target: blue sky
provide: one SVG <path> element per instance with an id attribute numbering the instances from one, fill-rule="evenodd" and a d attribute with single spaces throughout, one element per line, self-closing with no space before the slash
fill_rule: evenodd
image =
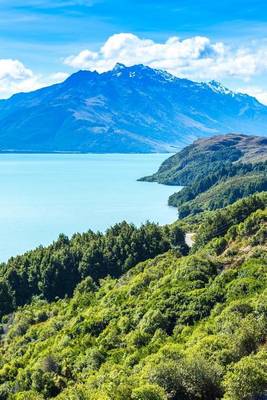
<path id="1" fill-rule="evenodd" d="M 81 68 L 96 69 L 100 71 L 108 69 L 118 60 L 130 65 L 136 62 L 143 62 L 154 67 L 166 69 L 178 76 L 182 76 L 197 80 L 205 80 L 216 79 L 236 90 L 248 91 L 263 101 L 267 101 L 267 2 L 263 0 L 225 0 L 220 2 L 213 0 L 173 0 L 155 1 L 149 0 L 60 0 L 0 0 L 0 97 L 6 97 L 17 91 L 28 90 L 60 80 L 77 69 Z"/>

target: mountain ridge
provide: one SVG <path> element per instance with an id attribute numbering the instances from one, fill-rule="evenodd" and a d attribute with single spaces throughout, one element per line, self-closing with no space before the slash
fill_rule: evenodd
<path id="1" fill-rule="evenodd" d="M 180 192 L 172 194 L 169 198 L 169 204 L 178 208 L 180 218 L 207 210 L 212 210 L 224 207 L 243 197 L 250 195 L 256 192 L 267 191 L 267 138 L 258 136 L 250 136 L 238 134 L 228 134 L 199 139 L 176 154 L 164 161 L 157 172 L 151 176 L 143 178 L 141 180 L 171 185 L 185 186 Z"/>
<path id="2" fill-rule="evenodd" d="M 9 99 L 0 101 L 0 151 L 59 152 L 92 152 L 107 153 L 120 152 L 124 153 L 139 152 L 147 153 L 154 152 L 174 152 L 195 139 L 233 131 L 242 133 L 267 135 L 267 107 L 260 103 L 256 99 L 245 94 L 235 93 L 217 82 L 199 83 L 176 77 L 162 70 L 156 70 L 141 64 L 129 67 L 117 63 L 113 70 L 101 73 L 82 70 L 73 74 L 61 83 L 39 89 L 33 92 L 15 94 Z"/>

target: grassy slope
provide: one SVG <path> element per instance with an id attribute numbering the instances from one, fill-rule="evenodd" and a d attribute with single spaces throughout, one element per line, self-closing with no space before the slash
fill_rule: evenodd
<path id="1" fill-rule="evenodd" d="M 261 205 L 258 209 L 250 202 L 231 206 L 224 212 L 229 218 L 220 234 L 209 236 L 211 229 L 209 221 L 220 221 L 220 212 L 205 213 L 200 222 L 198 246 L 187 257 L 181 257 L 173 251 L 139 264 L 119 279 L 105 278 L 98 290 L 89 277 L 78 286 L 73 297 L 49 304 L 40 300 L 22 308 L 9 318 L 4 318 L 1 350 L 0 399 L 46 399 L 53 397 L 66 400 L 107 399 L 113 400 L 212 399 L 249 399 L 265 390 L 267 386 L 266 334 L 267 330 L 267 224 L 266 195 L 261 195 Z M 241 216 L 240 209 L 245 210 Z M 217 236 L 210 240 L 206 238 Z"/>

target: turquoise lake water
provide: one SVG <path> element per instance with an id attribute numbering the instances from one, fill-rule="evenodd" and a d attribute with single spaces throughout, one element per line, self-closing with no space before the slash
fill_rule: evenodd
<path id="1" fill-rule="evenodd" d="M 137 182 L 138 178 L 152 173 L 156 171 L 164 159 L 171 155 L 164 154 L 104 155 L 88 154 L 0 154 L 0 261 L 5 261 L 11 256 L 19 254 L 36 247 L 41 244 L 46 245 L 53 241 L 61 232 L 70 235 L 90 229 L 102 231 L 113 224 L 124 220 L 138 224 L 149 220 L 163 224 L 173 222 L 177 217 L 177 210 L 167 206 L 168 196 L 179 189 L 154 183 Z"/>

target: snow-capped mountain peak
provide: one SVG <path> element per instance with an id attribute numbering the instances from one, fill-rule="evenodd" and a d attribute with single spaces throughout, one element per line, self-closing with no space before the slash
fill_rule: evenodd
<path id="1" fill-rule="evenodd" d="M 120 62 L 116 63 L 113 69 L 114 72 L 120 71 L 127 68 L 123 63 L 118 63 Z"/>
<path id="2" fill-rule="evenodd" d="M 179 78 L 167 72 L 149 67 L 141 64 L 129 66 L 119 63 L 110 71 L 101 73 L 86 71 L 79 71 L 68 78 L 65 82 L 25 94 L 18 94 L 7 100 L 0 100 L 0 132 L 1 150 L 32 151 L 74 151 L 97 152 L 150 152 L 173 151 L 182 144 L 188 143 L 197 137 L 208 136 L 231 131 L 252 134 L 267 135 L 267 107 L 256 101 L 253 97 L 231 91 L 216 81 L 201 83 Z"/>
<path id="3" fill-rule="evenodd" d="M 236 93 L 231 90 L 227 88 L 219 82 L 215 80 L 213 80 L 209 82 L 208 81 L 207 86 L 211 89 L 215 92 L 227 95 L 231 94 L 230 95 L 234 96 Z"/>

